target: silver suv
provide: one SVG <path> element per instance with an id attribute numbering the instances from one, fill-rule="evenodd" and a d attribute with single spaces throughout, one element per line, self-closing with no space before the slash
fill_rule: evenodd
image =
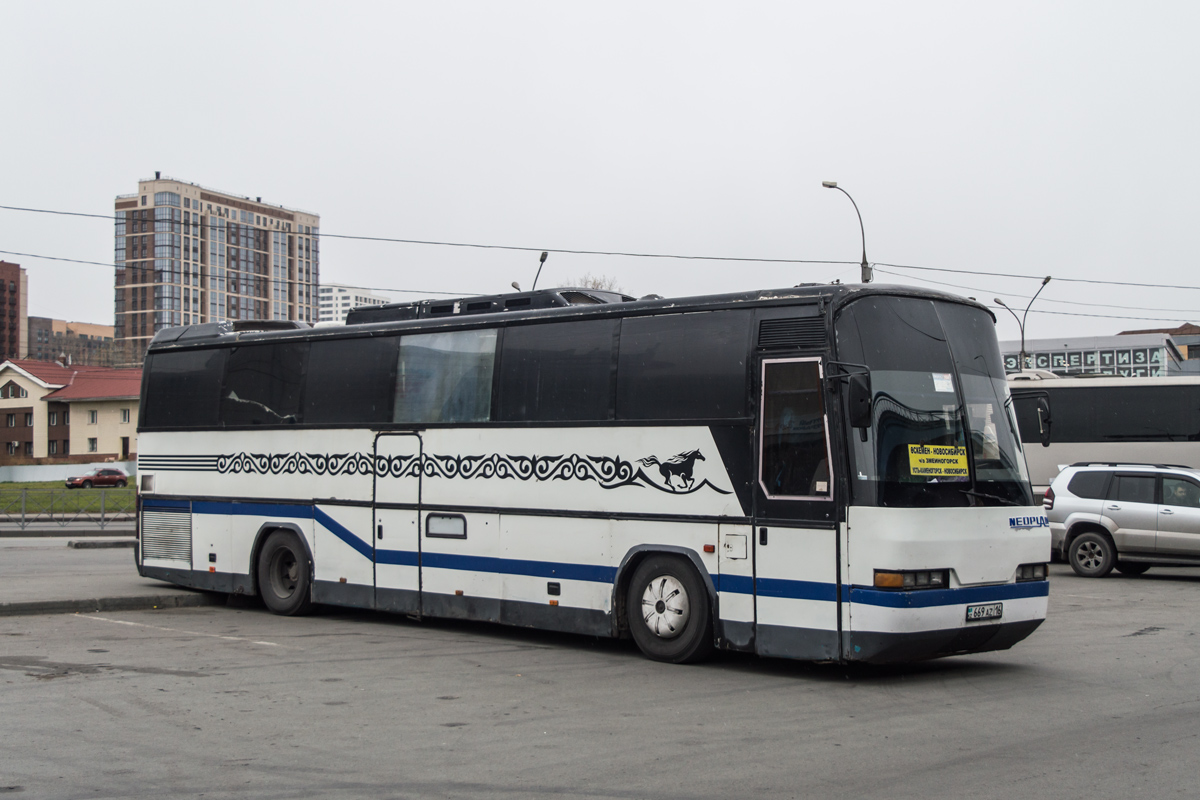
<path id="1" fill-rule="evenodd" d="M 1054 478 L 1043 499 L 1051 529 L 1053 552 L 1061 554 L 1079 576 L 1104 577 L 1114 568 L 1126 575 L 1140 575 L 1152 566 L 1200 566 L 1200 471 L 1183 466 L 1088 462 L 1067 466 Z"/>

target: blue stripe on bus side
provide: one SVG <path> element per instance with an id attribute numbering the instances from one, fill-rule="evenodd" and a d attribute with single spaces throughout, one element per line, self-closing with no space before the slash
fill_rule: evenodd
<path id="1" fill-rule="evenodd" d="M 836 602 L 837 598 L 837 585 L 830 583 L 762 578 L 757 578 L 756 583 L 758 596 Z"/>
<path id="2" fill-rule="evenodd" d="M 848 596 L 853 603 L 893 608 L 923 608 L 1049 596 L 1049 584 L 1045 580 L 1020 583 L 938 590 L 922 590 L 907 592 L 882 591 L 857 587 L 843 586 L 843 596 Z M 836 602 L 838 593 L 836 584 L 778 579 L 753 579 L 747 576 L 713 575 L 713 580 L 718 591 L 742 594 L 752 594 L 756 583 L 758 596 Z"/>
<path id="3" fill-rule="evenodd" d="M 193 513 L 200 514 L 281 517 L 300 519 L 312 519 L 314 515 L 314 506 L 307 505 L 252 503 L 210 502 L 196 502 L 192 505 Z"/>
<path id="4" fill-rule="evenodd" d="M 837 585 L 830 583 L 762 578 L 755 579 L 749 576 L 735 575 L 713 575 L 714 587 L 720 592 L 753 595 L 756 587 L 758 596 L 835 602 L 837 598 Z"/>
<path id="5" fill-rule="evenodd" d="M 854 587 L 850 588 L 850 602 L 892 608 L 925 608 L 938 606 L 957 605 L 1049 596 L 1049 581 L 1032 581 L 1019 583 L 940 590 L 923 590 L 908 592 L 893 592 Z"/>
<path id="6" fill-rule="evenodd" d="M 369 544 L 320 509 L 312 506 L 248 503 L 197 502 L 193 504 L 193 512 L 199 514 L 257 516 L 301 519 L 313 519 L 363 556 L 380 564 L 418 566 L 420 556 L 416 551 L 373 549 Z M 421 561 L 425 567 L 497 573 L 607 583 L 612 583 L 616 576 L 617 568 L 582 564 L 560 563 L 434 553 L 425 552 Z"/>
<path id="7" fill-rule="evenodd" d="M 719 592 L 723 592 L 753 595 L 753 578 L 749 576 L 735 575 L 722 575 L 712 574 L 715 589 Z"/>
<path id="8" fill-rule="evenodd" d="M 427 567 L 606 583 L 615 582 L 617 569 L 605 566 L 484 557 L 399 550 L 377 550 L 317 507 L 303 505 L 255 503 L 197 502 L 191 504 L 193 513 L 313 519 L 366 558 L 381 564 Z M 951 589 L 895 592 L 845 586 L 842 593 L 853 603 L 893 608 L 922 608 L 1048 596 L 1049 584 L 1046 580 L 1020 583 Z M 754 594 L 756 586 L 758 596 L 837 602 L 838 585 L 829 583 L 712 574 L 713 585 L 719 592 Z M 142 507 L 187 508 L 187 502 L 145 498 Z"/>
<path id="9" fill-rule="evenodd" d="M 617 570 L 613 567 L 579 564 L 508 559 L 489 557 L 422 552 L 422 567 L 475 571 L 605 583 L 615 582 Z"/>
<path id="10" fill-rule="evenodd" d="M 377 564 L 411 566 L 415 567 L 419 566 L 419 554 L 415 551 L 377 549 L 375 552 L 375 561 Z M 368 553 L 363 554 L 370 558 L 372 554 Z"/>
<path id="11" fill-rule="evenodd" d="M 319 508 L 313 507 L 313 519 L 355 550 L 366 558 L 371 559 L 373 555 L 371 543 L 365 541 L 343 526 Z M 381 560 L 377 558 L 381 563 L 406 563 L 402 561 Z"/>
<path id="12" fill-rule="evenodd" d="M 164 500 L 153 498 L 142 498 L 141 504 L 143 508 L 157 508 L 183 510 L 189 510 L 191 503 L 185 500 Z"/>

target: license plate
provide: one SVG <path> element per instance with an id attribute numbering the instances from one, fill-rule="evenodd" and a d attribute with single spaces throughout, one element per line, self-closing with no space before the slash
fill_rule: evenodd
<path id="1" fill-rule="evenodd" d="M 998 619 L 1002 617 L 1002 603 L 996 603 L 977 605 L 970 605 L 966 607 L 966 620 L 970 621 L 990 619 Z"/>

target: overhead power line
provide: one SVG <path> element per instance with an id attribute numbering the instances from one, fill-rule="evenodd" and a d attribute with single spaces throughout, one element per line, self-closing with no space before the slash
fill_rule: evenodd
<path id="1" fill-rule="evenodd" d="M 979 276 L 1000 277 L 1043 280 L 1046 275 L 1025 275 L 1019 274 L 956 269 L 894 264 L 878 262 L 879 265 L 901 269 L 944 272 Z M 1054 276 L 1053 280 L 1060 282 L 1066 282 L 1144 288 L 1178 289 L 1189 290 L 1200 290 L 1200 286 L 1151 284 L 1147 283 L 1112 281 L 1063 277 Z"/>
<path id="2" fill-rule="evenodd" d="M 320 233 L 311 234 L 319 238 L 465 248 L 490 249 L 524 252 L 551 252 L 560 254 L 614 256 L 640 258 L 696 260 L 727 262 L 784 264 L 858 265 L 858 262 L 837 260 L 767 258 L 592 250 L 411 239 L 391 237 Z M 977 276 L 1012 278 L 1042 281 L 1045 276 L 1003 272 L 995 272 L 876 262 L 872 266 L 908 270 L 937 272 Z M 1055 277 L 1054 281 L 1111 286 L 1183 290 L 1200 290 L 1200 286 L 1142 283 L 1061 277 Z M 0 205 L 0 209 L 14 211 L 121 221 L 127 219 L 122 215 L 106 215 L 58 210 Z M 441 292 L 370 287 L 355 287 L 364 289 L 402 293 L 452 296 L 465 293 Z M 117 265 L 103 263 L 18 253 L 9 254 L 112 267 Z M 985 291 L 976 288 L 922 278 L 917 278 L 926 282 L 979 292 Z M 1048 301 L 1094 307 L 1130 307 L 1072 301 L 1053 301 Z M 1077 316 L 1095 316 L 1099 318 L 1162 319 L 1150 317 L 1114 317 L 1107 315 L 1073 314 Z M 916 278 L 880 269 L 882 273 L 901 277 Z M 1033 313 L 1054 314 L 1069 314 L 1035 309 Z M 1022 296 L 1010 293 L 994 292 L 1008 296 Z M 1195 312 L 1172 309 L 1189 315 Z"/>
<path id="3" fill-rule="evenodd" d="M 473 296 L 478 292 L 449 292 L 424 290 L 401 289 L 388 287 L 366 286 L 338 283 L 348 288 L 393 293 L 450 296 Z M 1141 320 L 1175 322 L 1180 320 L 1166 318 L 1106 315 L 1048 311 L 1032 308 L 1031 313 L 1072 316 L 1090 318 Z M 12 251 L 0 250 L 0 254 L 105 267 L 115 269 L 117 265 L 109 263 L 32 254 Z M 240 273 L 248 279 L 259 278 L 292 284 L 305 284 L 305 282 L 289 279 L 274 279 L 253 273 Z M 980 291 L 972 287 L 924 279 L 919 279 L 926 282 L 952 286 L 970 291 Z M 896 274 L 883 270 L 876 270 L 884 274 Z M 858 262 L 848 262 L 854 266 L 858 266 Z M 1081 304 L 1085 305 L 1102 305 L 1100 304 Z"/>
<path id="4" fill-rule="evenodd" d="M 391 237 L 339 234 L 321 232 L 308 235 L 318 238 L 463 248 L 490 249 L 523 252 L 549 252 L 558 254 L 614 256 L 644 258 L 790 264 L 818 264 L 833 265 L 858 264 L 858 262 L 835 260 L 778 259 L 774 258 L 692 255 L 678 254 L 630 252 L 558 248 L 541 246 L 525 246 L 412 239 Z M 124 216 L 104 215 L 0 205 L 0 209 L 7 210 L 102 219 L 113 221 L 126 221 Z"/>
<path id="5" fill-rule="evenodd" d="M 472 292 L 447 292 L 427 290 L 419 290 L 378 287 L 360 286 L 342 283 L 336 284 L 348 288 L 396 293 L 403 293 L 427 295 L 468 296 L 478 293 Z M 121 266 L 111 263 L 99 262 L 10 251 L 0 249 L 0 254 L 10 255 L 45 260 L 50 260 L 105 267 L 115 269 Z M 290 279 L 279 279 L 255 273 L 238 270 L 226 267 L 227 270 L 250 279 L 257 278 L 269 281 L 300 285 L 310 285 L 306 281 Z"/>
<path id="6" fill-rule="evenodd" d="M 1144 310 L 1162 313 L 1178 313 L 1195 317 L 1200 317 L 1200 309 L 1177 309 L 1153 307 L 1138 307 L 1125 304 L 1109 304 L 1055 299 L 1043 297 L 1040 302 L 1100 308 L 1113 308 L 1129 310 Z M 946 286 L 973 292 L 980 296 L 991 296 L 1000 295 L 1006 297 L 1013 297 L 1025 300 L 1031 299 L 1030 295 L 1024 295 L 1008 292 L 934 280 L 929 278 L 908 276 L 882 269 L 875 269 L 879 273 L 915 280 L 940 286 Z M 1031 309 L 1031 313 L 1054 313 L 1044 311 L 1040 309 Z M 1144 319 L 1156 319 L 1148 317 Z"/>

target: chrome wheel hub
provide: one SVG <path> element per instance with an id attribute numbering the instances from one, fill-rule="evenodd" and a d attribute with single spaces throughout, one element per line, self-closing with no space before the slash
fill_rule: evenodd
<path id="1" fill-rule="evenodd" d="M 686 590 L 677 579 L 669 575 L 661 575 L 649 582 L 642 595 L 642 617 L 648 629 L 659 638 L 668 639 L 679 635 L 686 625 L 690 614 L 689 600 Z"/>

